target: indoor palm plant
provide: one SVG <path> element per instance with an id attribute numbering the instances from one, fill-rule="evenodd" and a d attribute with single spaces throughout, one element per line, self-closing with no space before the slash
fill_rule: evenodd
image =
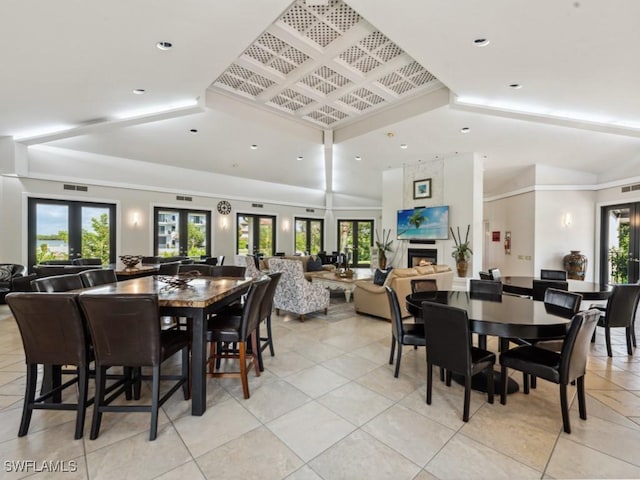
<path id="1" fill-rule="evenodd" d="M 375 233 L 376 239 L 375 244 L 378 249 L 378 261 L 380 269 L 386 269 L 386 264 L 387 260 L 386 253 L 392 251 L 391 245 L 394 241 L 389 239 L 391 233 L 391 229 L 387 230 L 383 229 L 381 238 L 378 234 L 377 229 Z"/>
<path id="2" fill-rule="evenodd" d="M 452 252 L 452 257 L 456 259 L 456 264 L 459 277 L 466 277 L 468 264 L 468 261 L 473 253 L 469 246 L 469 240 L 468 238 L 470 229 L 470 225 L 468 225 L 464 241 L 463 243 L 459 227 L 457 227 L 457 238 L 451 226 L 450 230 L 454 240 L 455 245 Z"/>

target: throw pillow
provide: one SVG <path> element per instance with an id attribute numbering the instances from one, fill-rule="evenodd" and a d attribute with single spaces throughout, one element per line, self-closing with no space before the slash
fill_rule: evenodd
<path id="1" fill-rule="evenodd" d="M 391 270 L 391 268 L 384 270 L 377 268 L 375 272 L 374 273 L 373 283 L 376 285 L 383 286 L 387 277 Z"/>
<path id="2" fill-rule="evenodd" d="M 0 281 L 6 282 L 10 281 L 12 276 L 13 267 L 12 263 L 7 265 L 0 265 Z"/>
<path id="3" fill-rule="evenodd" d="M 307 271 L 310 272 L 315 271 L 319 271 L 323 270 L 322 265 L 322 261 L 319 257 L 315 256 L 316 257 L 312 256 L 313 257 L 310 257 L 307 263 Z"/>

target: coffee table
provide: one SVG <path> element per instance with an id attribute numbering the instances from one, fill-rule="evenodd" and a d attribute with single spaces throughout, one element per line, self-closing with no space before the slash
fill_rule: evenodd
<path id="1" fill-rule="evenodd" d="M 369 279 L 371 278 L 371 272 L 369 268 L 352 269 L 353 273 L 353 277 L 341 277 L 332 272 L 320 273 L 311 277 L 312 283 L 316 283 L 326 288 L 333 289 L 343 290 L 345 295 L 345 299 L 347 303 L 350 302 L 351 295 L 356 286 L 355 282 L 358 280 Z"/>

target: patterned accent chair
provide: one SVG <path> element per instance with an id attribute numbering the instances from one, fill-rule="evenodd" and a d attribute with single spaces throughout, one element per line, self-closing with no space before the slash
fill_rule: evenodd
<path id="1" fill-rule="evenodd" d="M 276 290 L 273 304 L 278 315 L 280 310 L 288 311 L 300 315 L 300 320 L 304 321 L 306 314 L 324 309 L 325 316 L 330 303 L 329 290 L 317 284 L 313 284 L 305 278 L 301 262 L 295 260 L 281 259 L 273 257 L 268 259 L 269 269 L 270 273 L 282 272 L 281 279 Z"/>
<path id="2" fill-rule="evenodd" d="M 253 256 L 249 255 L 244 256 L 237 256 L 237 265 L 246 267 L 245 276 L 250 277 L 255 280 L 259 279 L 265 274 L 256 267 L 256 262 Z"/>

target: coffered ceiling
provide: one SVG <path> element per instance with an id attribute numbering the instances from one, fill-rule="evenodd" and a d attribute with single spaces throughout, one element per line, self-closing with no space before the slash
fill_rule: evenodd
<path id="1" fill-rule="evenodd" d="M 634 60 L 634 46 L 640 44 L 640 1 L 618 0 L 615 5 L 599 0 L 497 0 L 493 2 L 428 0 L 235 0 L 231 2 L 150 0 L 98 2 L 75 0 L 65 2 L 6 0 L 0 2 L 0 63 L 0 136 L 12 136 L 27 145 L 106 155 L 340 193 L 366 198 L 375 203 L 381 199 L 381 174 L 385 170 L 475 151 L 483 159 L 485 195 L 499 191 L 533 164 L 579 172 L 600 186 L 640 177 L 640 97 L 637 92 L 640 64 Z M 326 156 L 325 138 L 330 130 L 333 143 L 331 159 Z M 169 51 L 155 48 L 162 41 L 173 44 Z"/>

